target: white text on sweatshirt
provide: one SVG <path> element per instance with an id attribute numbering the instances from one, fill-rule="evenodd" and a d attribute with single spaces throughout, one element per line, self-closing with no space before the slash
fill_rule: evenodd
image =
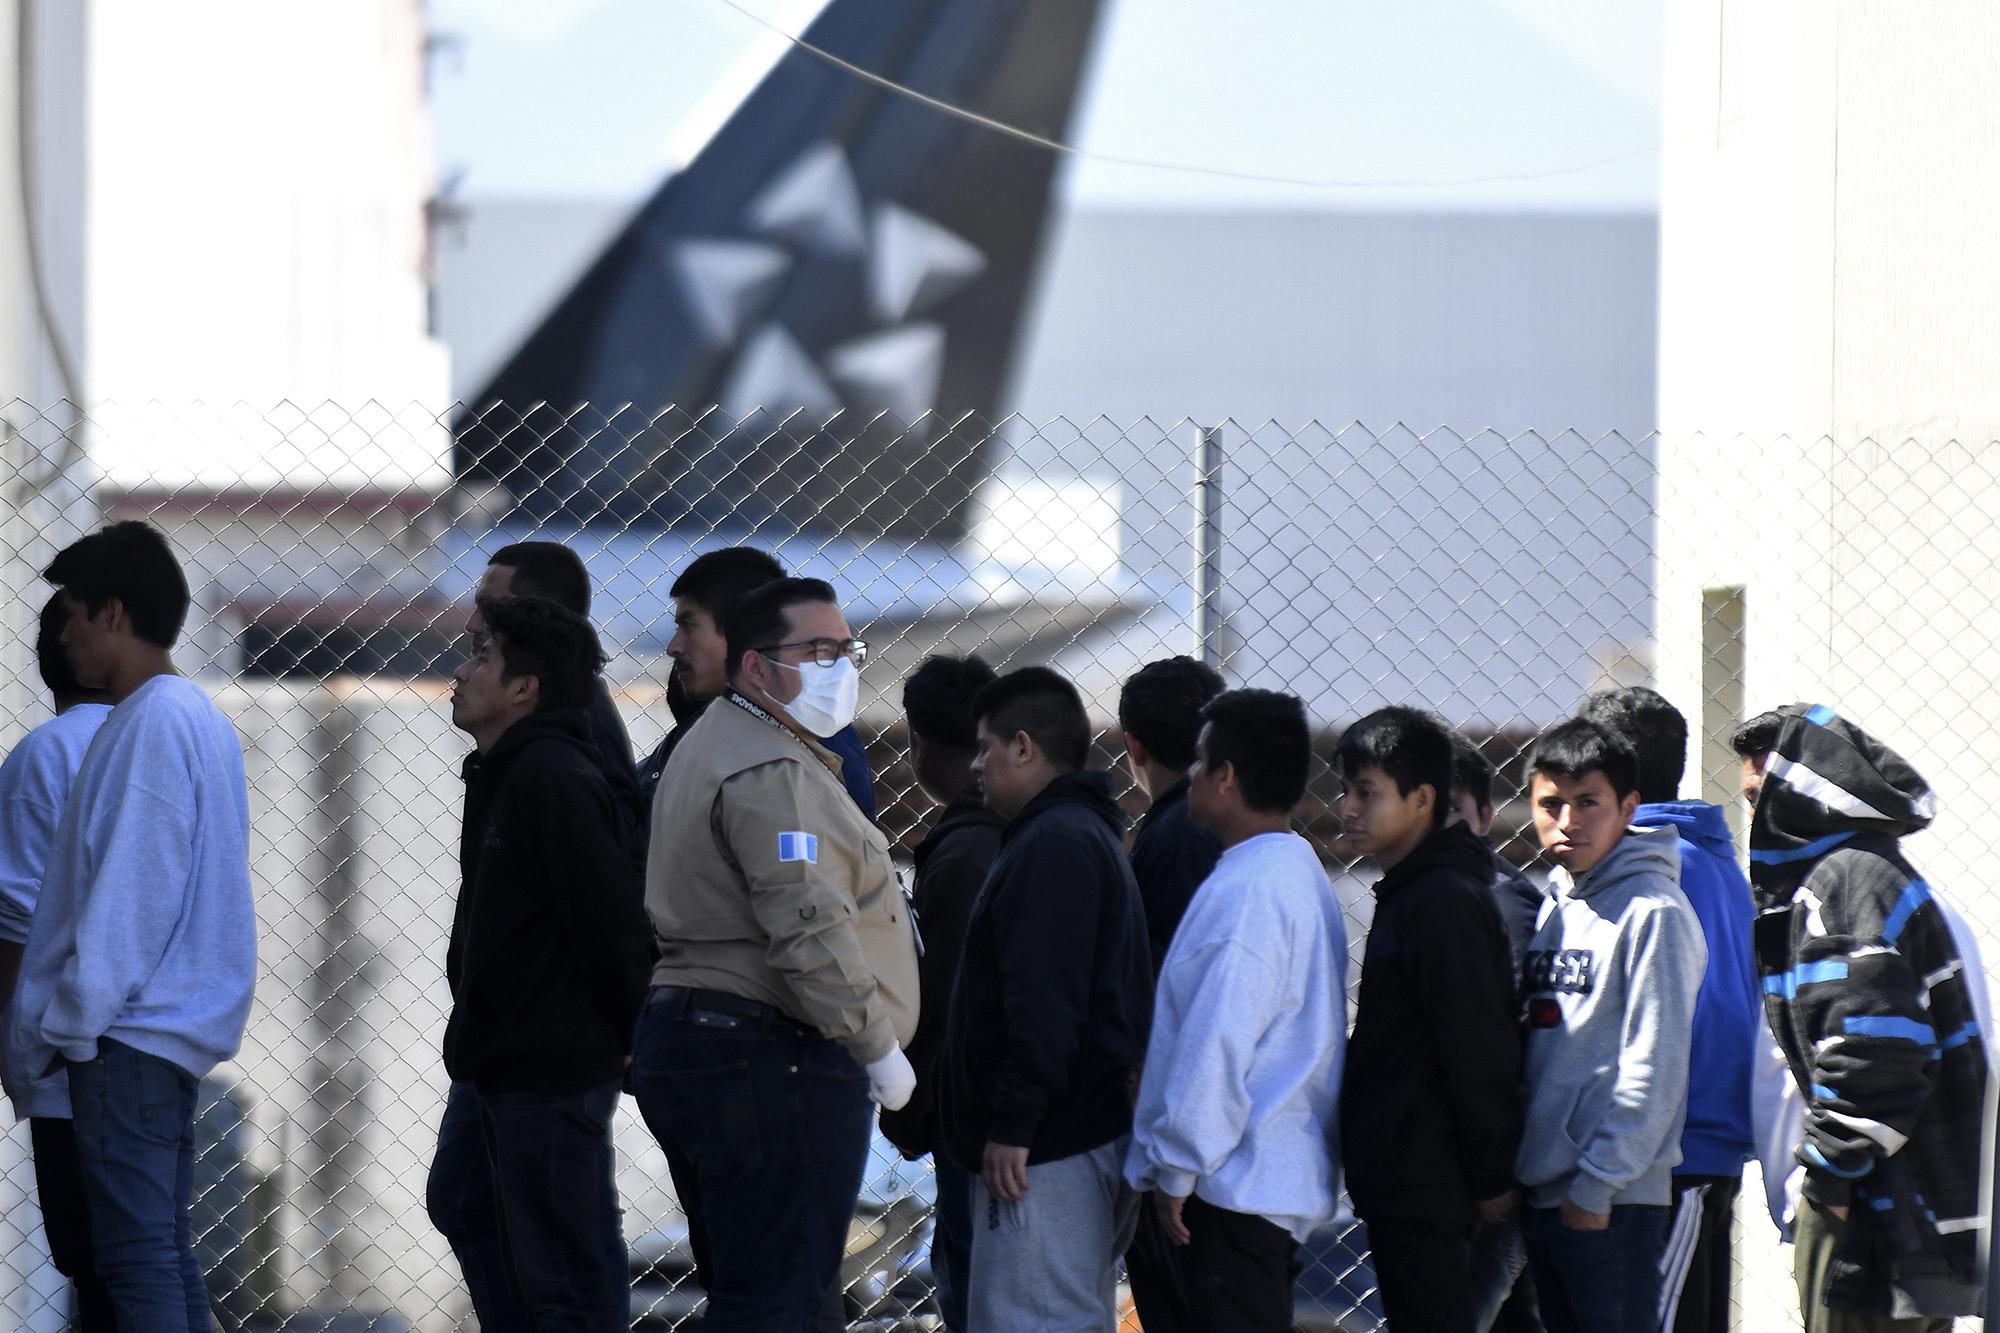
<path id="1" fill-rule="evenodd" d="M 1698 920 L 1680 889 L 1677 831 L 1666 827 L 1628 832 L 1606 858 L 1577 879 L 1557 868 L 1524 967 L 1522 990 L 1529 1025 L 1523 1071 L 1528 1106 L 1516 1172 L 1535 1207 L 1557 1207 L 1566 1199 L 1593 1213 L 1607 1213 L 1616 1205 L 1667 1205 L 1685 1117 L 1692 1015 L 1708 955 Z"/>

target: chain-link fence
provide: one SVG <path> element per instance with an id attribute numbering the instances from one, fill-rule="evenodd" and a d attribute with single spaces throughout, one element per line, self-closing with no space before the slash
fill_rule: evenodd
<path id="1" fill-rule="evenodd" d="M 36 410 L 16 401 L 3 411 L 0 738 L 8 746 L 49 714 L 31 661 L 41 568 L 57 548 L 106 520 L 140 516 L 166 530 L 187 566 L 197 605 L 177 660 L 211 690 L 241 730 L 251 786 L 262 973 L 244 1050 L 206 1083 L 196 1230 L 224 1328 L 470 1328 L 458 1269 L 424 1213 L 424 1180 L 447 1082 L 439 1058 L 464 752 L 444 705 L 472 588 L 490 550 L 533 535 L 567 542 L 588 561 L 616 699 L 642 752 L 672 725 L 663 697 L 673 574 L 699 551 L 748 541 L 835 585 L 872 646 L 861 718 L 891 843 L 909 849 L 928 817 L 906 761 L 899 681 L 926 653 L 977 650 L 999 667 L 1046 662 L 1076 680 L 1102 723 L 1103 763 L 1119 758 L 1112 715 L 1120 681 L 1151 658 L 1205 652 L 1231 680 L 1301 694 L 1323 738 L 1301 825 L 1331 854 L 1329 742 L 1343 724 L 1386 702 L 1432 706 L 1484 744 L 1513 792 L 1525 743 L 1602 682 L 1654 682 L 1687 713 L 1696 736 L 1687 789 L 1736 809 L 1729 729 L 1745 715 L 1795 698 L 1824 697 L 1898 746 L 1940 789 L 1944 816 L 1912 852 L 1982 932 L 2000 923 L 1973 821 L 2000 800 L 2000 737 L 1983 719 L 2000 667 L 2000 460 L 1953 444 L 1674 440 L 1221 425 L 863 420 L 540 408 L 455 420 L 379 407 Z M 856 1328 L 935 1328 L 927 1265 L 930 1174 L 878 1141 L 842 1275 Z M 628 1104 L 616 1129 L 636 1328 L 696 1328 L 700 1302 L 663 1157 Z M 0 1326 L 62 1329 L 66 1297 L 43 1252 L 23 1125 L 0 1140 Z M 1312 1237 L 1296 1299 L 1300 1328 L 1371 1330 L 1381 1323 L 1360 1232 L 1347 1221 Z M 1797 1326 L 1788 1255 L 1776 1247 L 1752 1166 L 1739 1219 L 1738 1306 L 1746 1330 Z M 1370 909 L 1365 869 L 1333 864 L 1351 923 L 1352 981 Z M 1531 856 L 1521 803 L 1508 801 L 1496 834 L 1516 860 Z"/>

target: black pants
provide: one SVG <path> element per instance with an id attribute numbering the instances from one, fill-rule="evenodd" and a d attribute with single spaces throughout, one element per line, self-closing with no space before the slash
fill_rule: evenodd
<path id="1" fill-rule="evenodd" d="M 1186 1246 L 1175 1244 L 1158 1221 L 1151 1195 L 1141 1200 L 1138 1228 L 1126 1260 L 1136 1309 L 1147 1333 L 1213 1333 L 1216 1329 L 1244 1333 L 1288 1333 L 1293 1323 L 1292 1289 L 1299 1273 L 1298 1246 L 1288 1232 L 1263 1218 L 1217 1208 L 1194 1196 L 1185 1201 L 1182 1217 L 1192 1239 Z"/>
<path id="2" fill-rule="evenodd" d="M 1472 1333 L 1474 1322 L 1472 1292 L 1472 1228 L 1467 1224 L 1429 1220 L 1365 1217 L 1375 1276 L 1389 1327 L 1397 1333 Z"/>
<path id="3" fill-rule="evenodd" d="M 30 1121 L 31 1144 L 44 1231 L 54 1267 L 75 1285 L 77 1326 L 81 1333 L 116 1333 L 116 1321 L 109 1297 L 96 1269 L 90 1231 L 89 1211 L 78 1163 L 74 1123 L 71 1119 L 34 1117 Z"/>
<path id="4" fill-rule="evenodd" d="M 1740 1176 L 1674 1176 L 1675 1193 L 1667 1249 L 1662 1265 L 1661 1325 L 1675 1333 L 1728 1333 L 1730 1326 L 1733 1229 L 1733 1212 L 1741 1184 Z"/>

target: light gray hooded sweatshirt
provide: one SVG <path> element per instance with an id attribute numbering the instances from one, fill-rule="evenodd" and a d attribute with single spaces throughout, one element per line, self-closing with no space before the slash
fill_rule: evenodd
<path id="1" fill-rule="evenodd" d="M 1692 1017 L 1708 956 L 1698 919 L 1680 889 L 1676 829 L 1631 830 L 1603 860 L 1577 879 L 1557 868 L 1524 964 L 1523 997 L 1529 1026 L 1523 1072 L 1528 1106 L 1516 1173 L 1535 1207 L 1558 1207 L 1566 1198 L 1596 1214 L 1624 1205 L 1667 1205 L 1685 1117 Z"/>

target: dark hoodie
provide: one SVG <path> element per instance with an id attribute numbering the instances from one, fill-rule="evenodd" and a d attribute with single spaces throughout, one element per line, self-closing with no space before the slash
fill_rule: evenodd
<path id="1" fill-rule="evenodd" d="M 1121 840 L 1123 816 L 1110 794 L 1109 774 L 1079 772 L 1058 777 L 1007 825 L 1001 850 L 972 908 L 944 1046 L 941 1113 L 947 1149 L 959 1166 L 978 1171 L 987 1141 L 1028 1147 L 1031 1165 L 1083 1154 L 1131 1131 L 1132 1073 L 1143 1061 L 1151 1021 L 1152 981 L 1144 914 Z"/>
<path id="2" fill-rule="evenodd" d="M 1214 869 L 1222 850 L 1215 835 L 1194 822 L 1189 811 L 1190 781 L 1183 776 L 1153 801 L 1135 829 L 1130 857 L 1146 916 L 1152 964 L 1156 976 L 1163 966 L 1167 951 L 1197 889 Z"/>
<path id="3" fill-rule="evenodd" d="M 1507 1193 L 1521 1132 L 1520 1047 L 1509 942 L 1490 890 L 1496 869 L 1488 843 L 1462 824 L 1433 832 L 1375 885 L 1376 909 L 1369 932 L 1341 1095 L 1342 1151 L 1350 1197 L 1361 1216 L 1470 1223 L 1476 1202 Z"/>
<path id="4" fill-rule="evenodd" d="M 1900 853 L 1899 839 L 1930 824 L 1936 800 L 1924 780 L 1898 755 L 1828 707 L 1790 705 L 1767 764 L 1751 832 L 1752 879 L 1758 902 L 1755 945 L 1767 1016 L 1805 1099 L 1804 1194 L 1819 1205 L 1852 1208 L 1820 1298 L 1829 1306 L 1884 1317 L 1971 1315 L 1981 1310 L 1979 1169 L 1987 1061 L 1956 945 L 1931 890 Z"/>
<path id="5" fill-rule="evenodd" d="M 944 807 L 934 826 L 914 850 L 913 906 L 923 947 L 919 960 L 920 998 L 918 1029 L 905 1051 L 917 1076 L 917 1088 L 904 1108 L 880 1113 L 882 1135 L 900 1149 L 914 1153 L 937 1150 L 940 1142 L 937 1121 L 939 1063 L 951 998 L 972 906 L 1000 850 L 1005 821 L 986 806 L 976 786 Z"/>
<path id="6" fill-rule="evenodd" d="M 453 1079 L 470 1079 L 483 1092 L 575 1092 L 620 1079 L 650 968 L 650 932 L 641 904 L 639 870 L 624 839 L 623 817 L 601 772 L 584 713 L 580 712 L 534 713 L 509 727 L 486 754 L 474 753 L 465 761 L 466 800 L 460 847 L 461 884 L 446 961 L 453 1006 L 443 1041 L 444 1062 Z"/>

